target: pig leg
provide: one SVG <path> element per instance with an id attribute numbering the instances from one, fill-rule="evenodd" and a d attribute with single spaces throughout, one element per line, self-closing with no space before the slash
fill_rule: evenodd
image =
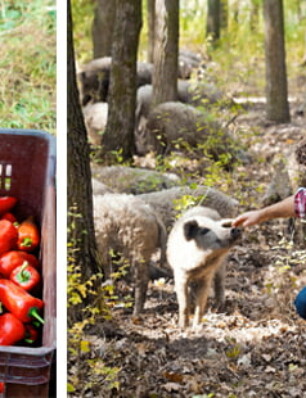
<path id="1" fill-rule="evenodd" d="M 224 307 L 225 301 L 225 291 L 224 287 L 225 281 L 225 265 L 224 263 L 216 273 L 214 279 L 215 304 L 214 306 L 218 311 L 222 311 Z"/>
<path id="2" fill-rule="evenodd" d="M 175 272 L 174 274 L 175 288 L 178 302 L 179 310 L 179 326 L 182 328 L 187 327 L 189 323 L 189 313 L 188 290 L 188 280 L 186 275 L 182 272 Z"/>
<path id="3" fill-rule="evenodd" d="M 213 275 L 206 275 L 205 277 L 199 280 L 197 280 L 197 285 L 195 301 L 195 310 L 194 314 L 193 327 L 195 327 L 200 324 L 202 318 L 206 308 L 209 291 L 211 284 Z"/>
<path id="4" fill-rule="evenodd" d="M 135 299 L 133 315 L 137 316 L 143 311 L 146 298 L 147 290 L 148 286 L 149 276 L 147 265 L 147 264 L 146 264 L 142 262 L 135 264 L 135 270 L 134 274 L 135 280 L 135 290 L 134 297 Z"/>

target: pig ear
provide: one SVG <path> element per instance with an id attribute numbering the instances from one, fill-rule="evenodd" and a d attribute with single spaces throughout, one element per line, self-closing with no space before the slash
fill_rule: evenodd
<path id="1" fill-rule="evenodd" d="M 187 222 L 184 224 L 184 234 L 187 241 L 189 241 L 195 237 L 199 227 L 198 228 L 198 224 L 196 220 L 192 220 Z"/>
<path id="2" fill-rule="evenodd" d="M 224 219 L 220 220 L 220 223 L 222 227 L 227 228 L 231 228 L 232 226 L 232 221 L 233 223 L 234 219 L 227 218 L 229 219 Z"/>

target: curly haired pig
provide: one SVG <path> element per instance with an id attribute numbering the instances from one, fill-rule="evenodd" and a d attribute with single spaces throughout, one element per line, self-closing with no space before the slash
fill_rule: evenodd
<path id="1" fill-rule="evenodd" d="M 177 206 L 179 202 L 183 197 L 191 200 L 194 206 L 203 206 L 212 208 L 219 212 L 222 217 L 233 217 L 237 215 L 238 207 L 238 201 L 216 189 L 206 186 L 199 185 L 197 188 L 191 188 L 187 186 L 173 187 L 169 189 L 165 189 L 158 192 L 154 192 L 138 195 L 143 201 L 151 206 L 161 218 L 168 231 L 172 226 L 179 213 Z"/>
<path id="2" fill-rule="evenodd" d="M 186 212 L 181 218 L 176 221 L 169 235 L 167 246 L 167 256 L 168 262 L 174 273 L 175 288 L 177 296 L 179 308 L 179 327 L 188 327 L 189 319 L 190 301 L 188 288 L 191 288 L 195 301 L 195 310 L 193 326 L 197 326 L 200 322 L 205 309 L 210 288 L 214 282 L 216 305 L 220 308 L 224 303 L 224 278 L 225 274 L 224 263 L 225 258 L 229 250 L 241 235 L 240 229 L 225 226 L 231 221 L 221 219 L 219 213 L 210 208 L 200 207 L 194 207 Z"/>
<path id="3" fill-rule="evenodd" d="M 161 264 L 165 259 L 165 252 L 167 236 L 165 228 L 163 224 L 150 206 L 146 204 L 140 199 L 132 195 L 122 194 L 107 194 L 94 196 L 94 216 L 95 228 L 98 250 L 101 257 L 103 269 L 107 278 L 111 272 L 111 259 L 109 254 L 110 248 L 119 253 L 130 262 L 132 272 L 134 277 L 135 293 L 134 315 L 138 315 L 143 310 L 145 301 L 149 278 L 149 264 L 152 256 L 159 248 L 161 252 Z"/>

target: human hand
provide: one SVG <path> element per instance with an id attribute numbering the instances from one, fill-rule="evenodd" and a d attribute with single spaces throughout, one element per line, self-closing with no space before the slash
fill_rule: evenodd
<path id="1" fill-rule="evenodd" d="M 262 211 L 260 210 L 253 210 L 255 211 L 250 211 L 242 214 L 235 219 L 233 220 L 232 225 L 234 227 L 242 226 L 243 227 L 249 227 L 254 225 L 259 224 L 264 221 Z"/>

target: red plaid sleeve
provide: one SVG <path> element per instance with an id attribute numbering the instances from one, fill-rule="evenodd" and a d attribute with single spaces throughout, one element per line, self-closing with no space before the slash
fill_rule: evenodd
<path id="1" fill-rule="evenodd" d="M 306 218 L 306 188 L 299 188 L 295 195 L 294 200 L 295 212 L 297 217 L 302 218 Z"/>

